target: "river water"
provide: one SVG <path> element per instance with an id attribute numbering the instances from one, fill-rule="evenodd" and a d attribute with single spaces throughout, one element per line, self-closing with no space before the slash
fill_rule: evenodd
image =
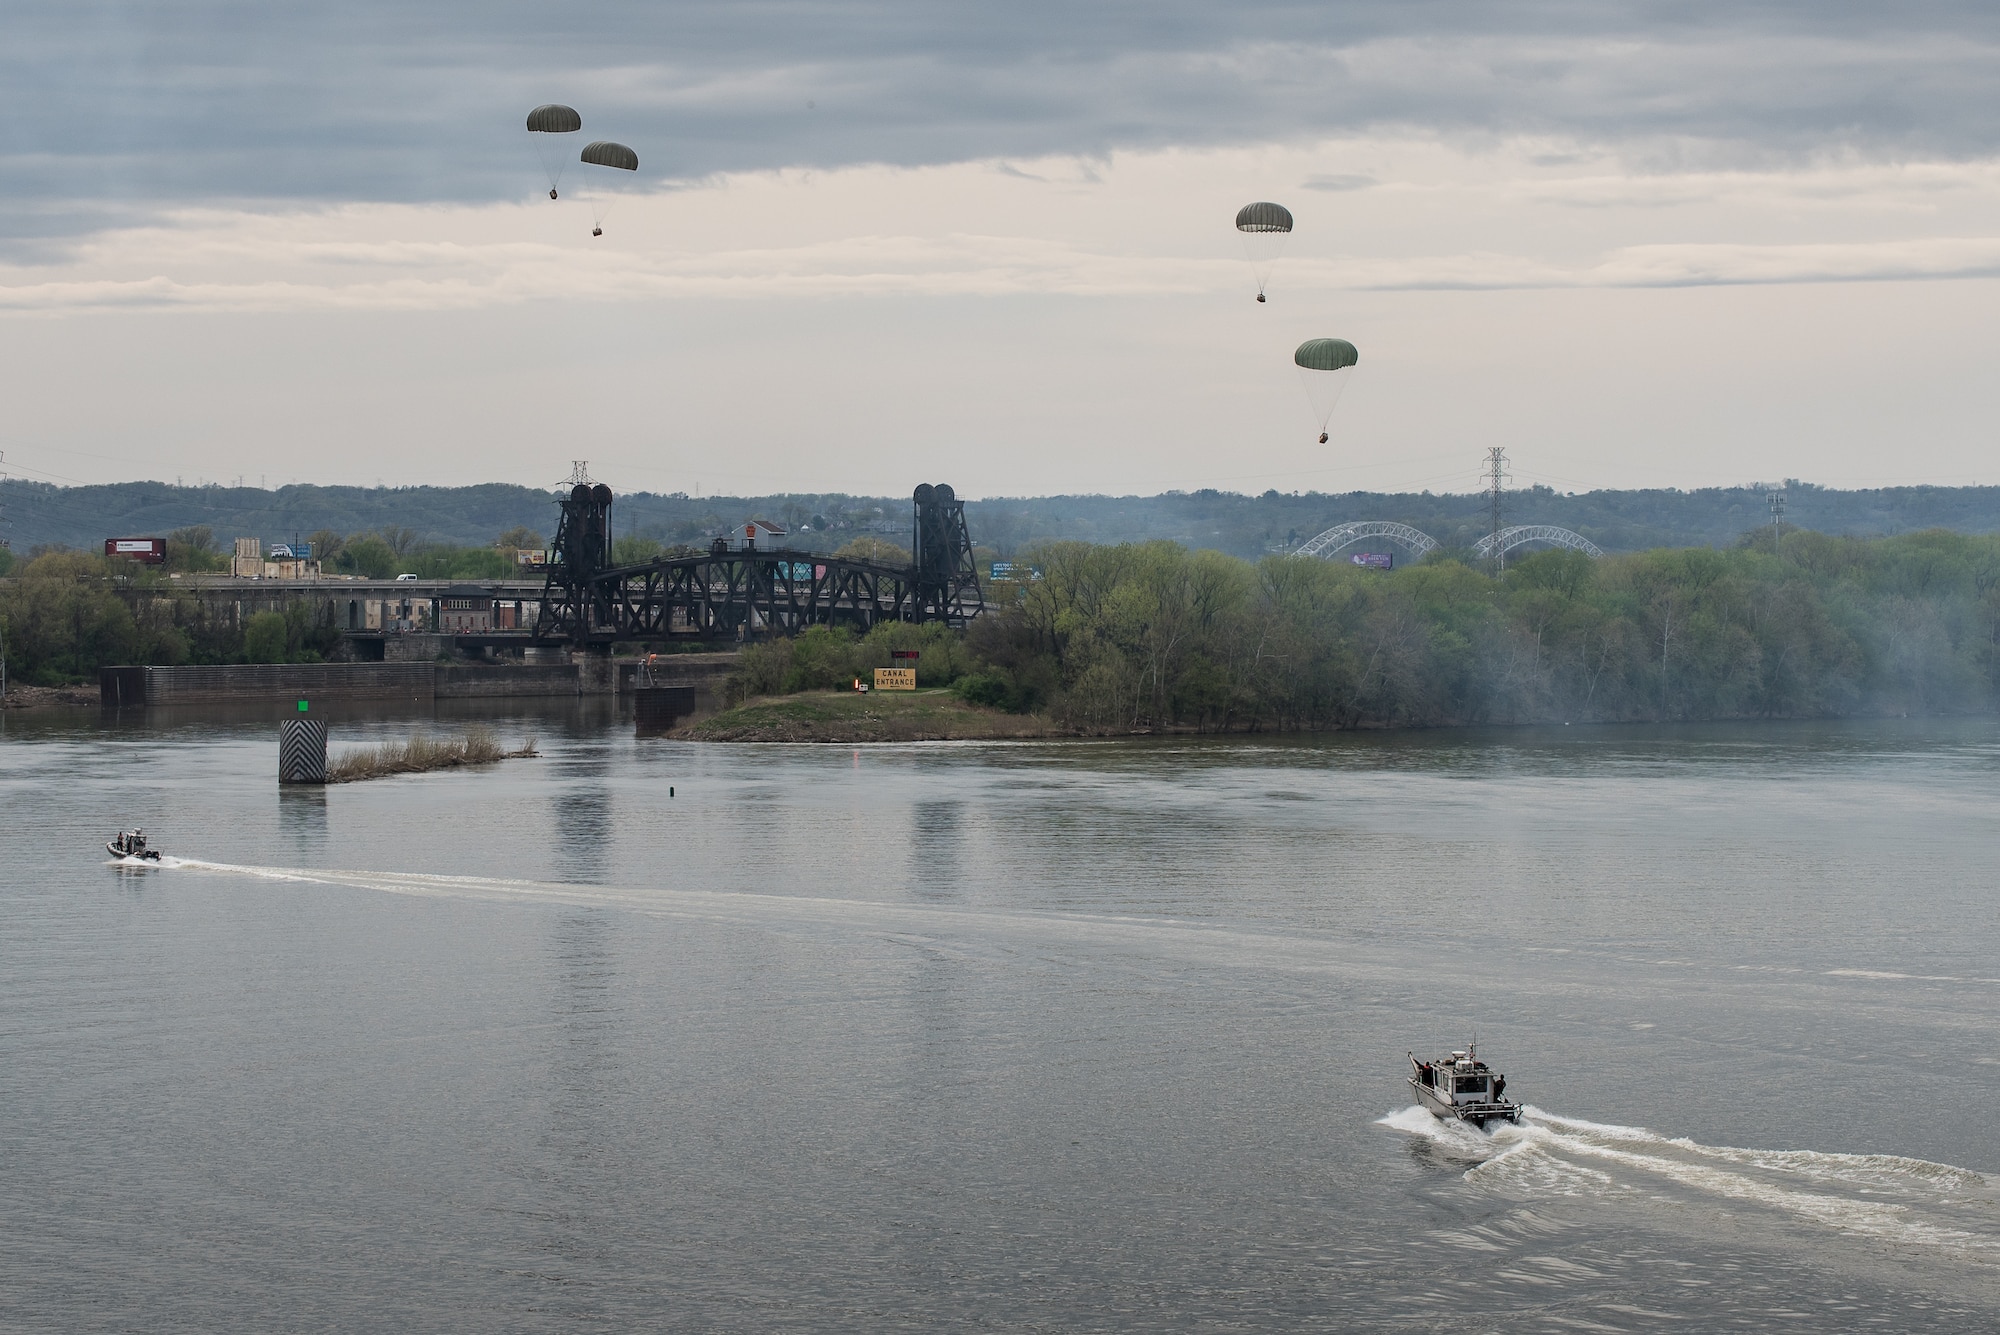
<path id="1" fill-rule="evenodd" d="M 2000 728 L 1988 721 L 872 747 L 705 746 L 643 739 L 600 705 L 487 716 L 507 742 L 534 733 L 543 756 L 488 769 L 280 793 L 274 715 L 14 716 L 0 741 L 0 1322 L 7 1330 L 1463 1330 L 1895 1330 L 2000 1328 L 2000 919 Z M 1462 1047 L 1473 1036 L 1535 1115 L 1487 1137 L 1411 1110 L 1404 1052 Z M 108 865 L 101 843 L 122 823 L 142 823 L 174 860 L 143 872 Z M 335 715 L 335 746 L 407 733 L 408 720 Z"/>

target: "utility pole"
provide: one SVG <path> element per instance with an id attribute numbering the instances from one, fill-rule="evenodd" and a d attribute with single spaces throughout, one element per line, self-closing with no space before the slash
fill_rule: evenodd
<path id="1" fill-rule="evenodd" d="M 1499 548 L 1499 535 L 1501 531 L 1504 484 L 1509 475 L 1505 472 L 1506 456 L 1503 447 L 1491 447 L 1488 452 L 1487 469 L 1484 479 L 1487 483 L 1490 509 L 1490 535 L 1496 574 L 1504 572 L 1504 555 Z"/>
<path id="2" fill-rule="evenodd" d="M 1786 494 L 1782 487 L 1771 489 L 1766 497 L 1771 516 L 1773 531 L 1773 544 L 1774 554 L 1780 554 L 1781 526 L 1786 505 Z"/>

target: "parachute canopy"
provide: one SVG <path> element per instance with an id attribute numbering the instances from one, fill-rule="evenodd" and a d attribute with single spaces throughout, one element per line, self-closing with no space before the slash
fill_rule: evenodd
<path id="1" fill-rule="evenodd" d="M 637 171 L 639 164 L 638 156 L 635 151 L 625 145 L 610 141 L 593 141 L 585 146 L 580 155 L 580 161 L 589 164 L 628 171 Z"/>
<path id="2" fill-rule="evenodd" d="M 1235 223 L 1237 230 L 1248 233 L 1290 233 L 1293 229 L 1293 218 L 1288 209 L 1275 203 L 1259 202 L 1246 205 L 1237 213 Z"/>
<path id="3" fill-rule="evenodd" d="M 1329 372 L 1338 371 L 1358 364 L 1358 351 L 1352 343 L 1338 338 L 1316 338 L 1301 344 L 1295 352 L 1295 364 L 1304 370 Z"/>
<path id="4" fill-rule="evenodd" d="M 571 107 L 559 104 L 544 104 L 533 109 L 527 116 L 526 127 L 529 132 L 562 134 L 580 131 L 582 124 L 580 114 Z"/>

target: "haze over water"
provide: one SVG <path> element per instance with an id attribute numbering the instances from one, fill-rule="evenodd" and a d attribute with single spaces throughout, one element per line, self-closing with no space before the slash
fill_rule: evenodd
<path id="1" fill-rule="evenodd" d="M 2000 1049 L 1992 1042 L 2000 963 L 1994 899 L 2000 728 L 1990 721 L 1458 732 L 1321 738 L 885 747 L 705 746 L 633 739 L 629 720 L 592 707 L 492 717 L 504 740 L 536 734 L 544 757 L 493 768 L 279 794 L 274 715 L 6 718 L 0 769 L 0 1328 L 31 1330 L 1161 1329 L 1898 1330 L 2000 1323 Z M 1536 1116 L 1485 1137 L 1410 1111 L 1404 1051 L 1461 1047 L 1472 1036 Z M 103 839 L 136 821 L 180 864 L 133 872 L 106 865 Z M 408 721 L 335 716 L 335 746 L 403 734 Z"/>

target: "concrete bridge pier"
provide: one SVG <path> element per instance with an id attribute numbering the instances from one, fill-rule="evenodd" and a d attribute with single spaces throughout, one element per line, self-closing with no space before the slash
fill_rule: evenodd
<path id="1" fill-rule="evenodd" d="M 611 645 L 589 645 L 572 655 L 579 669 L 579 690 L 586 694 L 617 694 L 617 678 Z"/>

